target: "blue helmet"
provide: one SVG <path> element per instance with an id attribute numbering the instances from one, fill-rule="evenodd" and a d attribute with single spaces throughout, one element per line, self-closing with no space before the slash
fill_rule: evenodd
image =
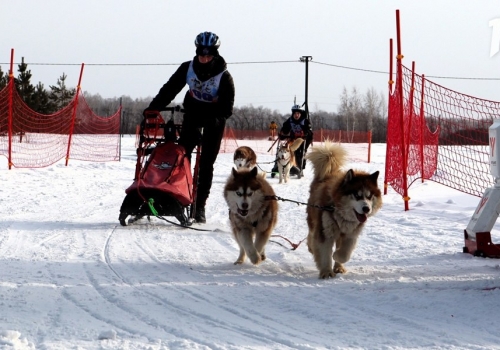
<path id="1" fill-rule="evenodd" d="M 195 43 L 196 47 L 211 47 L 217 49 L 219 48 L 221 43 L 219 37 L 215 34 L 211 32 L 205 32 L 198 34 L 195 40 Z"/>
<path id="2" fill-rule="evenodd" d="M 295 111 L 300 111 L 302 114 L 302 110 L 300 105 L 293 105 L 291 109 L 292 113 L 297 112 Z"/>

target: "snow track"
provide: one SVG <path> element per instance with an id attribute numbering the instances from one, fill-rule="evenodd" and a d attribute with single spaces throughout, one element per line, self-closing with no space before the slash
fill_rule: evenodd
<path id="1" fill-rule="evenodd" d="M 395 194 L 385 196 L 383 209 L 368 223 L 351 260 L 346 265 L 348 273 L 329 280 L 321 280 L 305 241 L 293 252 L 286 241 L 272 237 L 285 246 L 270 242 L 266 248 L 267 259 L 255 267 L 247 260 L 243 265 L 233 265 L 240 251 L 230 232 L 226 205 L 221 194 L 232 163 L 231 154 L 221 154 L 216 164 L 211 195 L 207 204 L 208 224 L 195 226 L 206 231 L 177 227 L 157 218 L 143 219 L 131 226 L 121 227 L 118 221 L 119 208 L 135 170 L 133 138 L 129 138 L 122 163 L 102 164 L 74 163 L 69 167 L 57 165 L 46 169 L 0 172 L 0 180 L 10 185 L 2 188 L 2 203 L 16 203 L 5 208 L 8 216 L 0 216 L 0 346 L 11 339 L 29 344 L 23 349 L 115 349 L 146 350 L 185 349 L 401 349 L 414 348 L 459 349 L 496 349 L 500 341 L 497 324 L 500 289 L 499 260 L 478 258 L 462 253 L 463 231 L 477 200 L 451 190 L 440 191 L 432 183 L 414 184 L 413 196 L 422 197 L 409 212 L 403 212 L 401 199 Z M 304 206 L 279 201 L 278 225 L 273 233 L 297 243 L 308 235 Z M 275 179 L 270 181 L 278 196 L 296 201 L 307 199 L 310 169 L 306 168 L 305 177 L 280 186 Z M 383 145 L 374 145 L 373 164 L 355 164 L 368 171 L 383 170 Z M 271 160 L 273 156 L 259 155 L 261 162 Z"/>

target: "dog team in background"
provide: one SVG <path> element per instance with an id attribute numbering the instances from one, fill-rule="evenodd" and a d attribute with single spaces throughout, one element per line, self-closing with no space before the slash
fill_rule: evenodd
<path id="1" fill-rule="evenodd" d="M 312 127 L 310 121 L 307 117 L 306 113 L 298 104 L 291 107 L 292 114 L 283 124 L 278 135 L 280 141 L 291 143 L 300 138 L 304 140 L 302 147 L 297 147 L 295 151 L 294 151 L 295 165 L 291 166 L 290 171 L 290 175 L 296 175 L 300 178 L 303 174 L 303 170 L 306 165 L 306 160 L 304 159 L 304 155 L 312 142 L 313 136 Z M 279 170 L 279 164 L 276 162 L 271 174 L 272 178 Z"/>
<path id="2" fill-rule="evenodd" d="M 279 182 L 280 184 L 284 181 L 286 184 L 290 177 L 290 172 L 292 168 L 297 165 L 295 151 L 301 146 L 304 141 L 302 138 L 298 138 L 291 142 L 287 142 L 287 141 L 280 143 L 277 152 L 276 161 L 278 169 L 279 175 Z M 299 178 L 304 174 L 298 173 Z"/>

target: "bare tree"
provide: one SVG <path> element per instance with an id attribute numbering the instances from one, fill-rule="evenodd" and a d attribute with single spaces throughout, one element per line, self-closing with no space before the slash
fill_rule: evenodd
<path id="1" fill-rule="evenodd" d="M 345 129 L 349 135 L 349 131 L 351 131 L 351 139 L 354 135 L 353 131 L 355 131 L 357 123 L 357 117 L 361 116 L 362 108 L 362 103 L 356 87 L 353 87 L 350 96 L 346 87 L 344 87 L 343 91 L 340 98 L 341 102 L 339 109 L 339 114 L 344 118 L 345 122 Z"/>
<path id="2" fill-rule="evenodd" d="M 373 119 L 378 116 L 380 104 L 379 100 L 379 96 L 374 87 L 368 89 L 364 97 L 364 104 L 363 109 L 365 113 L 367 118 L 366 123 L 366 129 L 371 131 L 373 128 Z"/>

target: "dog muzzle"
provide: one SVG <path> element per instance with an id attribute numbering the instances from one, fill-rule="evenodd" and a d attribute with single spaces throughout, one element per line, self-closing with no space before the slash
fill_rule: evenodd
<path id="1" fill-rule="evenodd" d="M 244 217 L 247 216 L 249 211 L 247 210 L 245 210 L 238 208 L 237 211 L 238 214 Z"/>
<path id="2" fill-rule="evenodd" d="M 358 213 L 356 210 L 354 210 L 356 217 L 360 223 L 362 223 L 366 222 L 367 218 L 367 215 L 363 213 L 363 214 Z"/>

